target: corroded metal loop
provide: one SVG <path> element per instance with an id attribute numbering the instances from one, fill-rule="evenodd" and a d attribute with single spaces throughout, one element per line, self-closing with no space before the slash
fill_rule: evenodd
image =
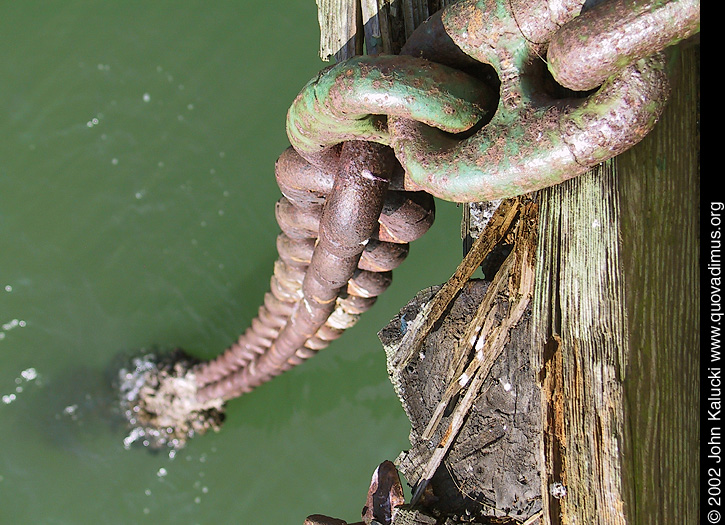
<path id="1" fill-rule="evenodd" d="M 270 289 L 273 296 L 282 302 L 289 302 L 296 303 L 301 297 L 301 287 L 299 283 L 281 280 L 277 275 L 273 275 L 270 280 Z"/>
<path id="2" fill-rule="evenodd" d="M 279 329 L 283 327 L 287 320 L 288 314 L 284 312 L 276 312 L 270 311 L 266 306 L 261 306 L 258 311 L 258 316 L 262 323 L 272 328 Z"/>
<path id="3" fill-rule="evenodd" d="M 409 243 L 421 237 L 433 225 L 435 214 L 435 205 L 431 196 L 423 192 L 389 192 L 386 196 L 378 227 L 372 237 L 382 241 L 397 243 Z M 305 207 L 298 206 L 283 196 L 275 205 L 275 215 L 279 226 L 287 238 L 277 242 L 283 244 L 283 250 L 301 250 L 299 256 L 306 249 L 302 246 L 306 240 L 318 237 L 322 207 L 316 204 L 309 204 Z"/>
<path id="4" fill-rule="evenodd" d="M 322 207 L 334 184 L 334 174 L 314 166 L 301 157 L 294 149 L 288 148 L 278 159 L 275 170 L 277 182 L 284 197 L 278 201 L 275 211 L 278 223 L 287 237 L 300 242 L 317 238 Z M 404 191 L 399 184 L 396 189 L 387 192 L 379 221 L 380 225 L 373 238 L 396 243 L 407 243 L 418 239 L 428 230 L 434 221 L 435 211 L 435 204 L 432 196 L 423 192 Z M 396 177 L 400 167 L 396 162 L 390 178 Z M 293 249 L 292 245 L 285 238 L 283 249 Z"/>
<path id="5" fill-rule="evenodd" d="M 335 174 L 339 168 L 339 147 L 335 148 L 327 164 L 319 165 L 312 164 L 302 157 L 291 145 L 280 156 L 275 164 L 275 172 L 276 180 L 282 194 L 295 204 L 304 206 L 310 203 L 323 204 L 326 196 L 331 192 L 334 182 Z M 405 190 L 404 170 L 398 163 L 393 166 L 390 176 L 389 189 L 395 191 Z"/>
<path id="6" fill-rule="evenodd" d="M 293 239 L 299 240 L 317 237 L 322 210 L 322 206 L 318 205 L 303 206 L 296 206 L 289 200 L 285 197 L 280 198 L 275 207 L 275 216 L 278 224 L 283 232 L 289 237 Z"/>
<path id="7" fill-rule="evenodd" d="M 293 148 L 289 146 L 280 156 L 275 165 L 275 174 L 278 187 L 285 198 L 297 206 L 320 205 L 324 204 L 325 198 L 332 191 L 335 175 L 335 170 L 323 169 L 310 163 L 300 156 Z M 327 166 L 332 168 L 337 166 Z"/>
<path id="8" fill-rule="evenodd" d="M 263 307 L 267 309 L 268 311 L 273 312 L 279 315 L 288 317 L 292 312 L 294 308 L 294 303 L 286 302 L 282 301 L 275 297 L 271 291 L 266 293 L 264 297 Z"/>
<path id="9" fill-rule="evenodd" d="M 362 297 L 355 295 L 349 295 L 342 294 L 338 301 L 338 306 L 344 308 L 346 312 L 352 315 L 360 315 L 370 309 L 375 303 L 378 297 Z"/>
<path id="10" fill-rule="evenodd" d="M 555 33 L 548 47 L 547 60 L 549 70 L 558 83 L 572 90 L 583 91 L 594 89 L 628 65 L 641 58 L 653 55 L 666 47 L 692 36 L 700 31 L 700 0 L 638 0 L 609 0 L 598 4 L 567 23 Z"/>
<path id="11" fill-rule="evenodd" d="M 371 238 L 365 246 L 358 264 L 358 268 L 375 272 L 385 272 L 397 268 L 405 259 L 410 251 L 408 243 L 380 241 Z M 277 246 L 280 259 L 290 266 L 297 266 L 305 268 L 310 264 L 317 239 L 292 239 L 283 233 L 277 237 Z"/>
<path id="12" fill-rule="evenodd" d="M 287 132 L 290 142 L 297 152 L 313 165 L 327 168 L 338 153 L 332 149 L 344 141 L 360 140 L 389 144 L 385 116 L 398 115 L 414 119 L 453 133 L 468 130 L 487 115 L 487 109 L 493 99 L 487 87 L 479 80 L 453 68 L 411 56 L 358 56 L 334 65 L 323 71 L 303 88 L 289 109 L 287 119 Z"/>
<path id="13" fill-rule="evenodd" d="M 382 294 L 388 288 L 392 281 L 392 272 L 388 271 L 382 272 L 361 270 L 357 270 L 348 282 L 346 290 L 347 294 L 361 298 L 374 298 Z"/>
<path id="14" fill-rule="evenodd" d="M 668 93 L 668 83 L 660 56 L 639 60 L 605 82 L 597 92 L 585 99 L 560 100 L 548 95 L 544 80 L 544 67 L 540 57 L 545 55 L 546 45 L 561 23 L 576 16 L 583 2 L 570 2 L 564 10 L 552 11 L 550 3 L 545 0 L 529 2 L 524 9 L 519 2 L 504 0 L 481 2 L 465 0 L 447 7 L 441 14 L 440 22 L 454 43 L 468 56 L 495 69 L 501 82 L 498 107 L 491 121 L 470 137 L 460 140 L 425 124 L 408 118 L 392 116 L 388 120 L 391 143 L 412 185 L 443 199 L 457 202 L 482 201 L 515 196 L 558 183 L 582 173 L 594 164 L 610 158 L 639 141 L 652 129 L 665 105 Z"/>
<path id="15" fill-rule="evenodd" d="M 277 249 L 279 256 L 286 264 L 306 267 L 310 263 L 315 244 L 315 238 L 293 239 L 281 232 L 277 238 Z"/>

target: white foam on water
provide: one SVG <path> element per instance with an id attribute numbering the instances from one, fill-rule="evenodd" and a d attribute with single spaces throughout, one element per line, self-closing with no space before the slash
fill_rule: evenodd
<path id="1" fill-rule="evenodd" d="M 9 404 L 13 402 L 18 398 L 15 394 L 9 394 L 7 395 L 3 395 L 1 399 L 4 404 Z"/>
<path id="2" fill-rule="evenodd" d="M 4 323 L 1 327 L 4 332 L 6 332 L 16 328 L 22 328 L 28 325 L 27 324 L 26 321 L 18 319 L 12 319 L 11 321 Z"/>
<path id="3" fill-rule="evenodd" d="M 31 367 L 21 372 L 21 377 L 27 381 L 31 381 L 37 378 L 37 373 L 36 369 Z"/>
<path id="4" fill-rule="evenodd" d="M 18 395 L 24 391 L 23 384 L 35 381 L 39 376 L 37 371 L 33 366 L 26 369 L 21 371 L 18 377 L 14 378 L 15 389 L 14 387 L 15 392 L 13 393 L 2 395 L 1 399 L 2 403 L 8 405 L 18 400 Z M 17 326 L 25 326 L 19 323 L 11 327 Z M 7 324 L 2 326 L 5 330 Z M 4 333 L 0 331 L 0 335 L 4 335 Z"/>

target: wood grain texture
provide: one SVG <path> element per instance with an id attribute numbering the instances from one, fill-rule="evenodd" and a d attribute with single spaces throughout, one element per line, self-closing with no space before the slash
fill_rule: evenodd
<path id="1" fill-rule="evenodd" d="M 621 196 L 622 258 L 625 280 L 628 284 L 625 304 L 629 327 L 630 352 L 625 387 L 626 438 L 623 450 L 629 521 L 634 524 L 697 523 L 699 518 L 699 414 L 700 325 L 699 222 L 700 213 L 699 132 L 699 45 L 676 50 L 671 61 L 673 90 L 667 110 L 654 132 L 637 148 L 619 158 L 617 188 Z"/>
<path id="2" fill-rule="evenodd" d="M 638 146 L 581 177 L 541 192 L 541 224 L 534 311 L 536 327 L 535 344 L 543 349 L 535 367 L 541 371 L 544 431 L 542 454 L 546 468 L 542 484 L 548 495 L 544 502 L 544 522 L 554 524 L 633 524 L 696 523 L 699 506 L 698 384 L 699 364 L 699 136 L 698 125 L 699 47 L 674 49 L 672 64 L 673 93 L 667 109 L 654 131 Z M 561 483 L 567 493 L 558 499 L 550 494 L 553 483 Z"/>
<path id="3" fill-rule="evenodd" d="M 320 27 L 320 56 L 325 62 L 334 58 L 339 61 L 357 54 L 398 54 L 406 40 L 414 30 L 432 14 L 456 0 L 316 0 L 318 8 L 318 19 Z"/>
<path id="4" fill-rule="evenodd" d="M 625 524 L 621 468 L 622 437 L 624 432 L 622 374 L 626 367 L 627 325 L 624 313 L 624 285 L 618 251 L 618 198 L 613 189 L 615 179 L 613 162 L 607 162 L 579 178 L 542 192 L 541 221 L 547 224 L 540 231 L 538 261 L 535 324 L 538 330 L 537 344 L 550 349 L 535 366 L 544 371 L 544 420 L 549 429 L 544 431 L 544 463 L 547 468 L 543 477 L 544 513 L 551 523 Z M 550 493 L 556 483 L 566 488 L 566 496 L 558 499 Z"/>
<path id="5" fill-rule="evenodd" d="M 361 6 L 359 1 L 341 0 L 316 0 L 318 11 L 318 20 L 320 28 L 320 58 L 325 61 L 332 59 L 341 60 L 357 55 L 362 54 L 364 38 L 361 32 Z"/>

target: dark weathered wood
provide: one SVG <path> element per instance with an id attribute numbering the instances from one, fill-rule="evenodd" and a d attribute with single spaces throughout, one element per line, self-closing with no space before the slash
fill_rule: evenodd
<path id="1" fill-rule="evenodd" d="M 397 367 L 405 367 L 408 361 L 417 351 L 432 327 L 436 323 L 463 286 L 470 278 L 484 259 L 503 239 L 507 235 L 519 214 L 521 203 L 516 198 L 503 202 L 489 224 L 486 235 L 481 235 L 453 274 L 436 295 L 425 307 L 424 321 L 407 332 L 399 345 L 406 350 L 400 353 L 392 363 Z"/>
<path id="2" fill-rule="evenodd" d="M 621 222 L 622 232 L 621 257 L 626 284 L 625 311 L 629 324 L 629 352 L 624 394 L 626 420 L 624 447 L 625 500 L 630 524 L 695 523 L 699 520 L 699 390 L 700 344 L 699 208 L 700 198 L 699 145 L 699 45 L 676 52 L 672 62 L 673 90 L 667 111 L 655 131 L 636 149 L 618 159 L 618 189 L 621 196 Z"/>
<path id="3" fill-rule="evenodd" d="M 428 307 L 446 289 L 446 285 L 419 293 L 379 335 L 387 354 L 391 379 L 411 422 L 411 450 L 398 457 L 398 465 L 408 482 L 415 486 L 410 504 L 415 505 L 420 500 L 424 508 L 431 508 L 431 492 L 437 499 L 432 508 L 445 515 L 459 515 L 465 509 L 471 516 L 492 517 L 515 516 L 522 520 L 539 514 L 541 501 L 537 447 L 541 430 L 539 392 L 530 363 L 530 304 L 533 282 L 538 210 L 533 202 L 524 200 L 520 206 L 511 233 L 513 248 L 490 282 L 465 279 L 459 292 L 444 303 L 441 318 L 410 355 L 409 347 L 416 339 L 405 338 L 408 333 L 422 333 L 415 328 L 428 322 L 434 311 Z M 505 200 L 477 241 L 478 246 L 491 234 L 511 203 Z M 477 264 L 484 258 L 479 252 Z M 466 259 L 478 251 L 474 248 Z"/>
<path id="4" fill-rule="evenodd" d="M 541 192 L 541 227 L 535 299 L 536 343 L 542 350 L 536 366 L 541 370 L 544 430 L 542 449 L 545 467 L 542 484 L 548 495 L 544 502 L 544 523 L 630 524 L 641 523 L 696 523 L 699 502 L 698 459 L 699 282 L 698 267 L 699 138 L 697 133 L 698 47 L 674 51 L 673 96 L 658 126 L 640 145 L 582 177 Z M 558 498 L 551 494 L 554 483 L 561 483 Z"/>
<path id="5" fill-rule="evenodd" d="M 500 356 L 509 340 L 510 333 L 519 323 L 530 302 L 533 285 L 534 251 L 538 210 L 532 205 L 523 210 L 516 232 L 516 246 L 493 279 L 491 285 L 470 325 L 479 327 L 479 331 L 469 335 L 467 330 L 456 346 L 475 351 L 470 362 L 455 363 L 454 376 L 423 433 L 422 439 L 431 439 L 443 413 L 455 395 L 464 392 L 452 412 L 450 420 L 441 440 L 428 461 L 410 502 L 414 505 L 435 473 L 456 437 L 493 366 Z M 495 304 L 503 297 L 509 297 L 503 304 Z"/>

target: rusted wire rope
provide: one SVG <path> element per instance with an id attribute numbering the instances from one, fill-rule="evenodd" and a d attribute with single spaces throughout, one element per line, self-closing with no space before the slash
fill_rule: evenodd
<path id="1" fill-rule="evenodd" d="M 276 216 L 282 232 L 277 239 L 279 257 L 274 266 L 271 288 L 257 316 L 235 344 L 214 360 L 200 364 L 194 372 L 200 401 L 216 398 L 229 399 L 245 393 L 314 355 L 355 323 L 360 314 L 370 308 L 391 282 L 391 271 L 401 263 L 407 254 L 408 243 L 420 237 L 432 224 L 434 216 L 434 201 L 428 194 L 388 189 L 399 168 L 392 151 L 387 147 L 374 143 L 351 141 L 341 146 L 338 174 L 317 168 L 303 159 L 292 149 L 285 150 L 276 163 L 276 175 L 283 197 L 276 206 Z"/>
<path id="2" fill-rule="evenodd" d="M 607 78 L 595 92 L 566 100 L 550 96 L 543 77 L 545 48 L 552 42 L 549 70 L 556 79 L 562 73 L 556 51 L 578 47 L 581 30 L 574 26 L 568 33 L 558 30 L 577 18 L 584 0 L 568 0 L 563 6 L 543 0 L 502 0 L 485 3 L 463 0 L 431 17 L 415 31 L 398 56 L 352 58 L 325 69 L 305 86 L 288 111 L 287 131 L 292 147 L 279 156 L 275 171 L 282 196 L 274 209 L 281 232 L 277 239 L 278 259 L 262 306 L 242 336 L 217 358 L 190 368 L 158 368 L 168 377 L 182 380 L 179 389 L 166 388 L 161 378 L 151 376 L 148 389 L 131 374 L 122 393 L 131 402 L 148 394 L 150 402 L 139 402 L 153 419 L 159 406 L 173 405 L 174 412 L 189 414 L 183 428 L 199 413 L 218 409 L 224 401 L 249 391 L 315 354 L 353 325 L 390 283 L 391 273 L 406 257 L 409 243 L 429 229 L 434 213 L 432 195 L 458 202 L 477 201 L 517 195 L 566 180 L 635 144 L 654 126 L 667 98 L 668 84 L 660 57 L 648 57 L 654 51 L 699 31 L 699 0 L 644 1 L 623 26 L 616 23 L 621 16 L 596 7 L 585 26 L 592 41 L 606 42 L 624 33 L 649 43 L 636 45 L 610 68 L 610 55 L 587 56 L 580 64 L 589 72 L 572 75 Z M 674 11 L 682 13 L 676 28 L 663 36 L 633 29 Z M 187 381 L 194 384 L 193 402 L 172 392 L 187 391 Z M 500 97 L 492 96 L 490 79 L 498 80 Z M 602 31 L 614 26 L 613 38 Z M 619 1 L 622 13 L 632 7 Z"/>

